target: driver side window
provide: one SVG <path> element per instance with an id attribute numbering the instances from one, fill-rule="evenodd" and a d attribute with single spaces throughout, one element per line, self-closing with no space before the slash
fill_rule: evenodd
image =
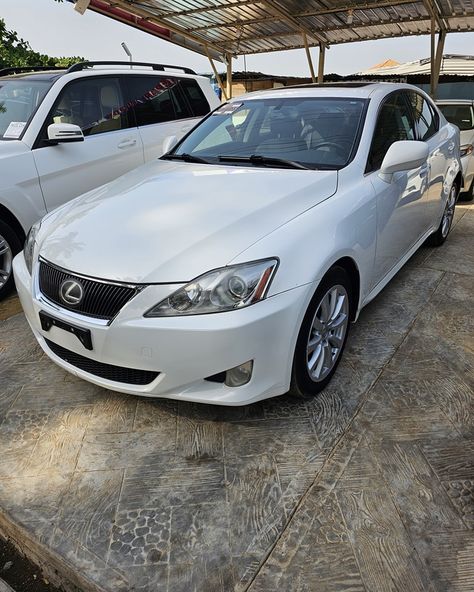
<path id="1" fill-rule="evenodd" d="M 386 154 L 389 148 L 394 142 L 402 140 L 415 140 L 416 136 L 415 131 L 415 126 L 410 107 L 404 93 L 400 92 L 390 95 L 383 105 L 379 113 L 375 129 L 369 156 L 366 172 L 371 172 L 379 169 Z"/>

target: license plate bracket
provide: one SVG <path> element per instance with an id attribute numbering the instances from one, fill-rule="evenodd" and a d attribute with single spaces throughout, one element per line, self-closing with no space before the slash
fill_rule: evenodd
<path id="1" fill-rule="evenodd" d="M 65 322 L 50 315 L 40 310 L 39 315 L 42 329 L 47 332 L 54 326 L 67 332 L 71 333 L 77 337 L 84 347 L 88 350 L 93 350 L 91 331 L 73 324 Z"/>

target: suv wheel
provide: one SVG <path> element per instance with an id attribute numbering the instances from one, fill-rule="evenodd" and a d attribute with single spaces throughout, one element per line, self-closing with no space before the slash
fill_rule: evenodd
<path id="1" fill-rule="evenodd" d="M 21 243 L 15 232 L 4 222 L 0 220 L 0 300 L 7 296 L 13 288 L 14 283 L 13 281 L 12 264 L 14 256 L 21 250 Z"/>

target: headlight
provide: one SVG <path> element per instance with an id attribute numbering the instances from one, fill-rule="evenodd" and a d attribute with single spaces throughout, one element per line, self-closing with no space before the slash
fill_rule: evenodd
<path id="1" fill-rule="evenodd" d="M 38 233 L 41 226 L 41 222 L 36 222 L 31 228 L 27 236 L 24 247 L 24 254 L 26 266 L 31 276 L 32 268 L 34 251 L 36 244 L 36 238 Z"/>
<path id="2" fill-rule="evenodd" d="M 197 278 L 185 286 L 179 289 L 145 313 L 144 317 L 156 317 L 190 315 L 204 314 L 228 311 L 251 305 L 265 298 L 279 261 L 273 258 L 223 268 L 211 271 Z"/>
<path id="3" fill-rule="evenodd" d="M 473 146 L 472 144 L 468 144 L 460 147 L 460 156 L 463 157 L 468 155 L 472 153 L 473 151 Z"/>

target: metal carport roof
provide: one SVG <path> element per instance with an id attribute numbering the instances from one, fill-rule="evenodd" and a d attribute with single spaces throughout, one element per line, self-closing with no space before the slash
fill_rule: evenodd
<path id="1" fill-rule="evenodd" d="M 436 72 L 437 58 L 441 59 L 445 36 L 449 32 L 474 31 L 474 0 L 408 0 L 351 2 L 346 0 L 93 0 L 78 0 L 83 6 L 188 48 L 229 64 L 233 56 L 302 48 L 306 49 L 312 77 L 316 79 L 308 49 L 317 45 L 320 49 L 318 79 L 322 80 L 325 49 L 334 44 L 416 35 L 432 34 L 432 61 Z M 435 34 L 439 32 L 439 41 L 435 56 Z"/>

